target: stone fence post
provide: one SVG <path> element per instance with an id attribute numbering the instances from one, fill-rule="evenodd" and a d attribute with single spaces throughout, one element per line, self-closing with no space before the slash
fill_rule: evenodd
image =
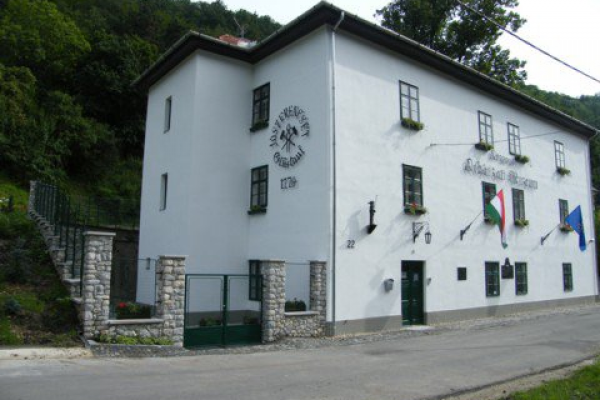
<path id="1" fill-rule="evenodd" d="M 179 346 L 183 346 L 184 324 L 185 290 L 185 264 L 186 256 L 168 256 L 164 255 L 159 257 L 156 272 L 157 296 L 157 308 L 156 317 L 163 320 L 163 328 L 162 335 L 173 340 L 174 344 Z"/>
<path id="2" fill-rule="evenodd" d="M 327 275 L 326 262 L 320 261 L 310 261 L 310 305 L 311 311 L 315 311 L 319 313 L 319 320 L 321 325 L 324 326 L 326 322 L 326 302 L 327 294 L 326 290 L 327 286 Z"/>
<path id="3" fill-rule="evenodd" d="M 36 191 L 37 181 L 30 181 L 30 187 L 28 203 L 28 213 L 32 216 L 35 212 L 35 195 Z"/>
<path id="4" fill-rule="evenodd" d="M 262 326 L 262 339 L 263 343 L 273 342 L 280 338 L 283 331 L 285 315 L 285 262 L 277 260 L 260 260 L 260 267 L 263 285 L 262 292 L 262 313 L 263 317 Z"/>
<path id="5" fill-rule="evenodd" d="M 108 327 L 107 322 L 109 318 L 110 292 L 111 269 L 112 265 L 113 239 L 116 234 L 112 232 L 103 232 L 87 231 L 83 233 L 84 237 L 84 263 L 82 275 L 82 290 L 81 294 L 82 302 L 80 310 L 84 333 L 85 338 L 90 339 L 100 335 L 108 333 Z"/>

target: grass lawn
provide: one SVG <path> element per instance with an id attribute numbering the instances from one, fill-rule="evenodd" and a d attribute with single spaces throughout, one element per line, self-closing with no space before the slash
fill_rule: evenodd
<path id="1" fill-rule="evenodd" d="M 506 400 L 595 400 L 600 399 L 600 362 L 596 360 L 596 363 L 577 371 L 569 378 L 549 382 L 537 388 L 524 392 L 519 392 L 507 398 Z"/>

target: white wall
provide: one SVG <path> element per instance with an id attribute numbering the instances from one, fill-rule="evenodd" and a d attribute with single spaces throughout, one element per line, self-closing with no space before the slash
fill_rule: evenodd
<path id="1" fill-rule="evenodd" d="M 429 312 L 592 295 L 596 293 L 594 245 L 583 253 L 578 250 L 576 234 L 553 233 L 543 247 L 539 239 L 558 223 L 558 198 L 568 199 L 571 210 L 581 204 L 588 237 L 594 237 L 589 187 L 590 177 L 587 141 L 471 87 L 393 54 L 340 33 L 337 39 L 336 87 L 337 91 L 337 263 L 337 321 L 401 314 L 400 272 L 402 260 L 424 260 L 426 277 L 431 279 L 425 290 L 425 311 Z M 482 209 L 482 180 L 495 181 L 464 173 L 463 166 L 468 157 L 496 168 L 516 171 L 521 175 L 538 181 L 538 190 L 525 189 L 525 204 L 529 227 L 520 230 L 513 225 L 511 184 L 497 180 L 497 190 L 504 189 L 507 206 L 508 249 L 501 248 L 499 230 L 483 223 L 482 216 L 477 219 L 461 242 L 458 234 Z M 531 158 L 530 164 L 507 167 L 489 159 L 489 155 L 472 147 L 479 139 L 477 110 L 492 114 L 497 153 L 508 157 L 508 137 L 506 123 L 510 122 L 520 127 L 522 152 Z M 485 298 L 484 261 L 502 262 L 507 258 L 528 263 L 529 294 L 515 297 L 515 280 L 501 280 L 501 297 Z M 403 213 L 402 164 L 422 167 L 424 182 L 424 202 L 429 211 L 425 216 L 408 216 Z M 425 125 L 424 131 L 416 133 L 400 127 L 399 80 L 418 86 L 420 94 L 421 120 Z M 561 177 L 555 171 L 553 140 L 560 140 L 565 144 L 566 164 L 571 171 L 571 176 Z M 412 222 L 429 222 L 433 237 L 432 244 L 426 245 L 422 234 L 413 245 Z M 562 262 L 573 263 L 574 292 L 564 293 L 562 287 Z M 367 201 L 377 199 L 375 221 L 379 225 L 372 235 L 365 233 L 369 218 Z M 460 266 L 468 267 L 468 281 L 458 282 L 455 269 Z M 397 284 L 391 293 L 383 291 L 383 280 L 394 277 Z M 356 240 L 356 249 L 346 249 L 346 240 Z M 532 139 L 523 138 L 551 132 L 557 133 Z M 454 144 L 449 146 L 431 144 Z"/>

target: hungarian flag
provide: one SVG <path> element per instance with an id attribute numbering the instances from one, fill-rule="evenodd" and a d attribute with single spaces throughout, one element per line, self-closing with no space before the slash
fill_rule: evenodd
<path id="1" fill-rule="evenodd" d="M 485 208 L 486 214 L 495 224 L 498 224 L 500 230 L 501 236 L 501 241 L 503 248 L 507 247 L 506 233 L 505 226 L 505 203 L 503 190 L 500 190 L 492 200 L 487 204 Z"/>

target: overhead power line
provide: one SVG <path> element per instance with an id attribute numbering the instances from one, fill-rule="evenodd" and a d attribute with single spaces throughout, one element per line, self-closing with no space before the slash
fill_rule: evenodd
<path id="1" fill-rule="evenodd" d="M 468 143 L 431 143 L 430 145 L 431 147 L 436 146 L 472 146 L 475 144 L 472 142 Z M 521 137 L 520 138 L 521 141 L 537 137 L 545 136 L 549 135 L 553 135 L 561 133 L 561 131 L 553 131 L 549 132 L 538 134 Z M 508 139 L 502 139 L 498 140 L 494 140 L 494 143 L 507 142 L 510 140 Z"/>
<path id="2" fill-rule="evenodd" d="M 521 37 L 496 21 L 475 9 L 459 0 L 454 0 L 462 6 L 477 14 L 488 21 L 492 23 L 505 32 L 534 49 L 562 64 L 572 70 L 600 84 L 600 80 L 591 75 L 575 67 L 564 61 L 544 50 L 535 45 L 529 41 Z"/>

